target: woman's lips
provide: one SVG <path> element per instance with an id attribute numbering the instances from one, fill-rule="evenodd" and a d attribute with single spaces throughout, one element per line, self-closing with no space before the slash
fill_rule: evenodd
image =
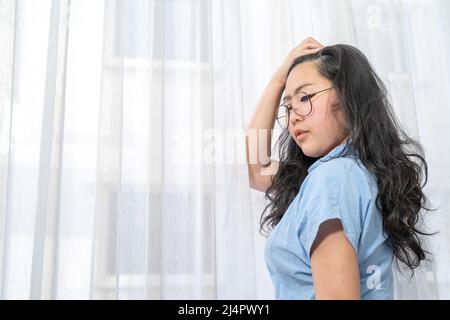
<path id="1" fill-rule="evenodd" d="M 304 131 L 300 130 L 296 132 L 295 131 L 296 137 L 299 140 L 303 140 L 309 132 L 308 131 Z"/>

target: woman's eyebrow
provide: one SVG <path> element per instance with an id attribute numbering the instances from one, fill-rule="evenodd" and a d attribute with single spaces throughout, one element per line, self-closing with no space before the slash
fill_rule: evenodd
<path id="1" fill-rule="evenodd" d="M 311 83 L 306 83 L 304 84 L 303 84 L 296 88 L 293 94 L 294 95 L 301 91 L 304 88 L 308 86 L 314 85 Z M 286 100 L 291 98 L 291 96 L 289 95 L 285 95 L 287 96 L 284 96 L 282 100 L 283 102 L 286 101 Z"/>

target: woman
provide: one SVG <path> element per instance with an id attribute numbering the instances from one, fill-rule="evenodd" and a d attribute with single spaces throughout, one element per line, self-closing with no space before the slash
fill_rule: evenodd
<path id="1" fill-rule="evenodd" d="M 421 146 L 405 134 L 394 117 L 383 83 L 375 73 L 364 54 L 355 48 L 347 45 L 323 46 L 311 37 L 293 49 L 269 82 L 247 127 L 248 133 L 255 131 L 270 132 L 277 120 L 283 131 L 278 142 L 280 150 L 279 163 L 270 159 L 270 154 L 252 161 L 254 153 L 271 149 L 271 132 L 266 136 L 247 134 L 247 147 L 250 187 L 265 192 L 269 203 L 261 217 L 261 230 L 270 229 L 265 248 L 266 263 L 274 285 L 276 299 L 393 299 L 393 279 L 391 268 L 394 259 L 413 270 L 425 259 L 425 252 L 417 236 L 423 233 L 417 227 L 420 209 L 428 210 L 421 180 L 427 178 L 427 166 Z M 279 104 L 284 90 L 285 95 Z"/>

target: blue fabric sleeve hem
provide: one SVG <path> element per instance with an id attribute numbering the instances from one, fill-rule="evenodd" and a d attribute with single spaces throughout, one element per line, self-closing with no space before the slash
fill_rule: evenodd
<path id="1" fill-rule="evenodd" d="M 345 225 L 340 215 L 335 213 L 330 215 L 329 215 L 323 219 L 311 223 L 312 227 L 308 233 L 302 237 L 302 242 L 303 242 L 306 253 L 309 258 L 311 257 L 311 249 L 313 245 L 319 231 L 321 225 L 327 221 L 335 219 L 339 219 L 342 225 L 344 233 L 350 243 L 358 256 L 358 243 L 359 237 L 358 235 L 347 230 Z"/>

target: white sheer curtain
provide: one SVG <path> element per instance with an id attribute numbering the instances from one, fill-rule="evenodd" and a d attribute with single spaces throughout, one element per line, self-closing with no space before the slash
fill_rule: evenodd
<path id="1" fill-rule="evenodd" d="M 396 298 L 449 298 L 450 226 L 450 143 L 445 137 L 449 136 L 450 108 L 448 88 L 450 83 L 450 29 L 446 18 L 450 12 L 450 5 L 444 0 L 387 1 L 225 0 L 0 0 L 0 297 L 4 299 L 272 299 L 273 292 L 263 259 L 264 238 L 258 234 L 259 216 L 265 204 L 263 194 L 249 189 L 245 161 L 244 128 L 267 81 L 292 47 L 309 35 L 326 44 L 346 43 L 358 46 L 365 52 L 389 88 L 396 112 L 409 133 L 424 143 L 430 167 L 430 178 L 426 191 L 437 210 L 426 219 L 429 229 L 441 231 L 428 242 L 434 259 L 424 266 L 411 281 L 398 275 L 396 285 Z"/>

